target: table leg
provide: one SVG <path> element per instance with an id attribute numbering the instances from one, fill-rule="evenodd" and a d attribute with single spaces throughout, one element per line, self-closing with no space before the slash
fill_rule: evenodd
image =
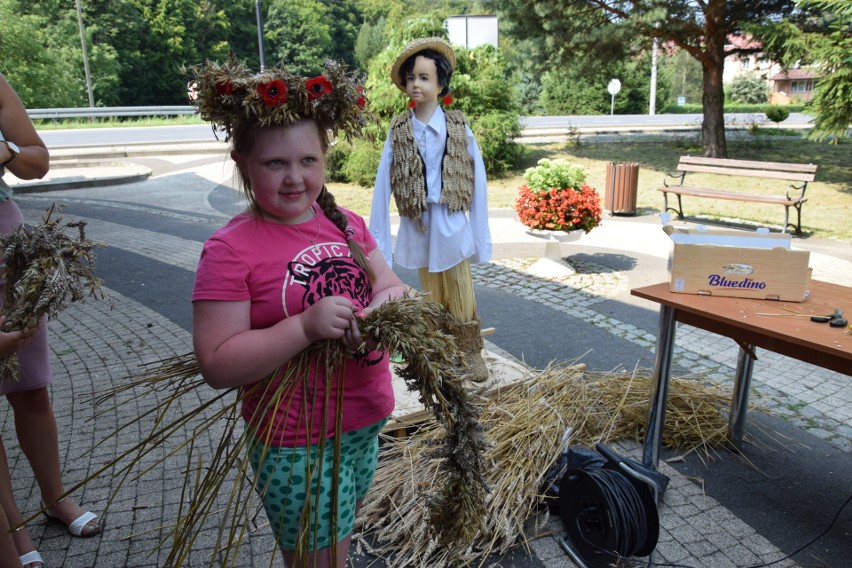
<path id="1" fill-rule="evenodd" d="M 741 449 L 745 428 L 754 359 L 751 354 L 756 348 L 751 344 L 740 347 L 729 418 L 729 435 L 731 442 L 737 449 Z"/>
<path id="2" fill-rule="evenodd" d="M 668 396 L 676 328 L 675 309 L 666 305 L 661 305 L 659 323 L 654 372 L 651 384 L 650 403 L 646 423 L 646 433 L 642 461 L 644 465 L 656 469 L 658 464 L 663 430 L 665 422 L 666 403 Z"/>

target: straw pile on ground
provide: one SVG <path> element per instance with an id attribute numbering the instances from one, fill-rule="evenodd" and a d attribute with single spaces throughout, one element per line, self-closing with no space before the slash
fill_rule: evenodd
<path id="1" fill-rule="evenodd" d="M 389 566 L 437 567 L 480 564 L 490 553 L 502 554 L 531 535 L 523 535 L 524 524 L 540 507 L 545 476 L 564 448 L 563 436 L 568 428 L 573 429 L 570 444 L 590 447 L 599 442 L 643 438 L 650 388 L 649 374 L 634 373 L 595 373 L 586 371 L 583 365 L 554 365 L 517 383 L 496 390 L 484 399 L 481 421 L 491 446 L 485 452 L 488 515 L 482 519 L 481 528 L 472 540 L 454 544 L 439 541 L 431 530 L 423 498 L 440 479 L 437 461 L 428 454 L 443 434 L 430 419 L 413 435 L 386 443 L 372 489 L 358 519 L 358 546 L 386 558 Z M 668 446 L 709 452 L 726 441 L 726 420 L 723 411 L 731 398 L 716 387 L 688 378 L 673 378 L 667 408 L 667 422 L 663 443 Z"/>

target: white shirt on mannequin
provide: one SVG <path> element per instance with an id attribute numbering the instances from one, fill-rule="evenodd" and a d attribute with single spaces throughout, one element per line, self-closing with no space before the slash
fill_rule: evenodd
<path id="1" fill-rule="evenodd" d="M 427 268 L 431 272 L 441 272 L 449 269 L 470 257 L 472 263 L 489 261 L 492 253 L 492 243 L 489 229 L 485 169 L 480 150 L 469 127 L 465 126 L 468 142 L 468 151 L 474 162 L 474 189 L 470 212 L 450 212 L 446 205 L 440 203 L 441 181 L 441 163 L 447 139 L 446 116 L 440 107 L 435 110 L 427 125 L 421 122 L 412 114 L 412 126 L 416 143 L 426 168 L 427 208 L 421 215 L 426 231 L 420 230 L 417 222 L 401 216 L 395 251 L 393 255 L 389 208 L 391 199 L 390 170 L 393 151 L 390 135 L 386 140 L 376 179 L 369 228 L 385 258 L 407 268 Z"/>

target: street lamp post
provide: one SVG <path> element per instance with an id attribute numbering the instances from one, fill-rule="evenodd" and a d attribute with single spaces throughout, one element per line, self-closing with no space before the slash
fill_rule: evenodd
<path id="1" fill-rule="evenodd" d="M 88 61 L 87 46 L 85 38 L 85 32 L 82 17 L 81 0 L 76 0 L 76 7 L 81 43 L 85 77 L 86 81 L 89 105 L 90 109 L 94 107 L 92 84 Z"/>
<path id="2" fill-rule="evenodd" d="M 263 35 L 262 10 L 261 9 L 261 0 L 256 0 L 256 15 L 257 25 L 258 41 L 259 51 L 260 71 L 265 70 L 265 59 Z"/>
<path id="3" fill-rule="evenodd" d="M 652 54 L 652 64 L 649 101 L 649 115 L 654 115 L 656 111 L 657 72 L 658 52 L 659 39 L 655 37 L 653 41 Z"/>

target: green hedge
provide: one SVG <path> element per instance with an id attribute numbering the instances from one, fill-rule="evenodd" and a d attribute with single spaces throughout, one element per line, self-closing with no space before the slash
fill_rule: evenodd
<path id="1" fill-rule="evenodd" d="M 748 104 L 726 103 L 724 109 L 726 113 L 749 113 L 766 112 L 767 109 L 776 105 L 764 104 Z M 698 104 L 689 104 L 685 105 L 668 105 L 662 110 L 661 114 L 701 114 L 703 111 L 703 106 Z M 791 113 L 796 112 L 803 112 L 804 108 L 804 104 L 792 105 L 784 105 Z"/>

